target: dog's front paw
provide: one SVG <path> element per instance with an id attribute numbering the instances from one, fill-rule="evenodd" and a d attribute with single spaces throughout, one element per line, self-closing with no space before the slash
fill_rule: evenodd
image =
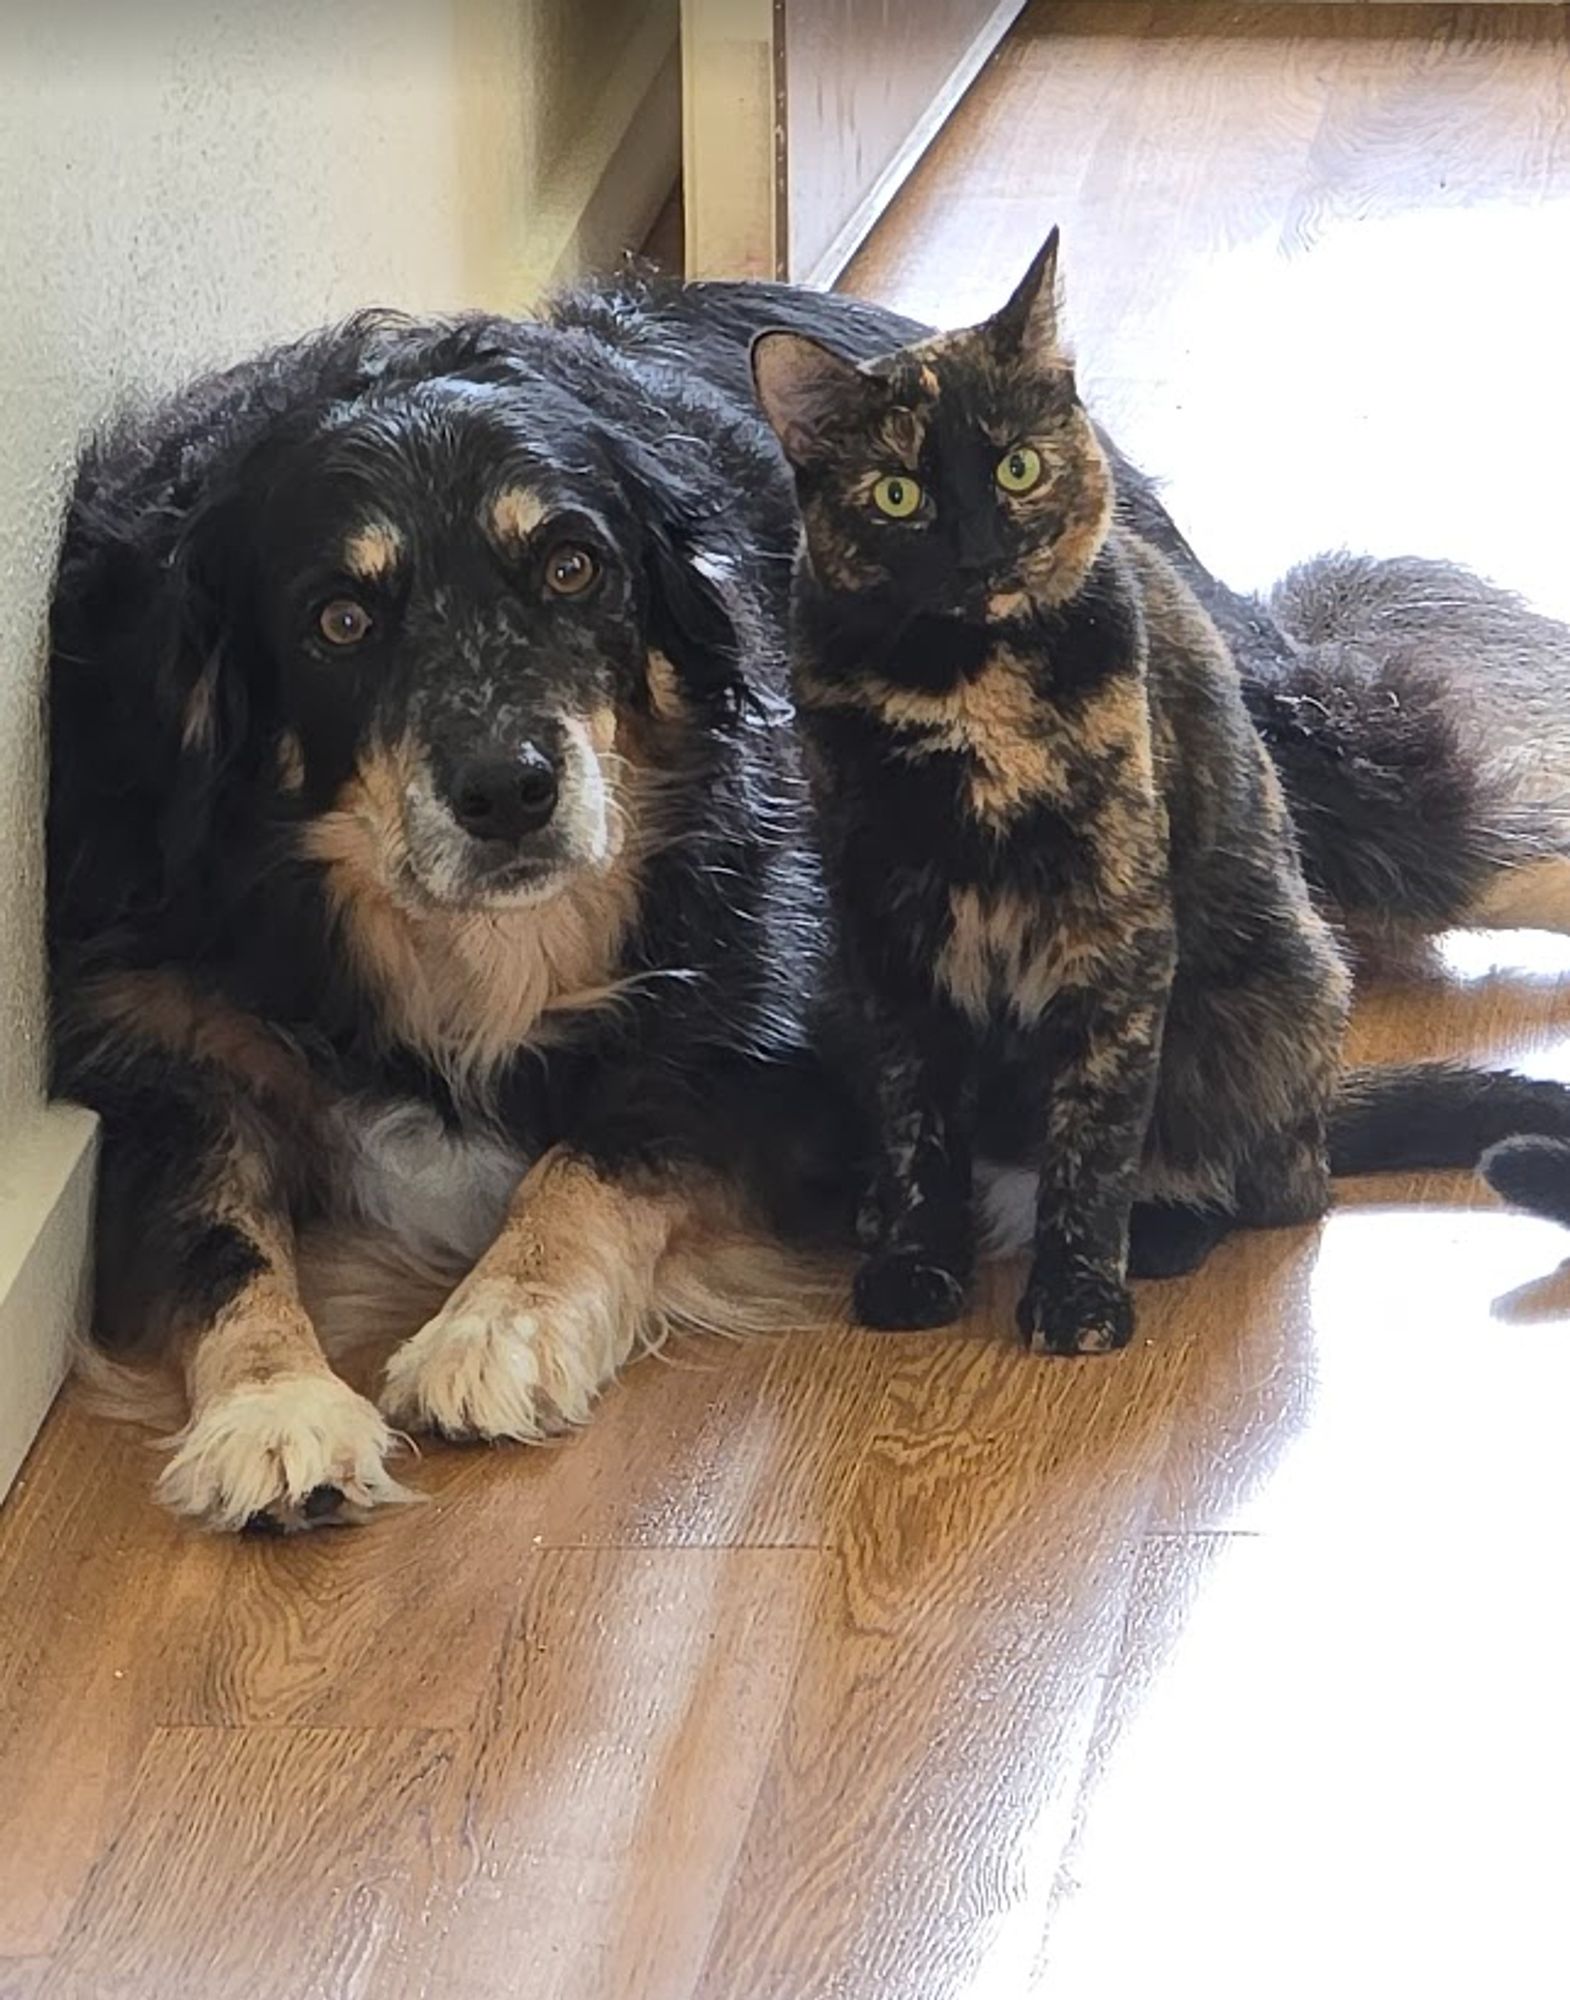
<path id="1" fill-rule="evenodd" d="M 1044 1355 L 1105 1354 L 1128 1345 L 1134 1330 L 1134 1305 L 1127 1286 L 1114 1278 L 1083 1274 L 1049 1287 L 1032 1282 L 1021 1300 L 1017 1316 L 1021 1339 L 1032 1352 Z"/>
<path id="2" fill-rule="evenodd" d="M 173 1510 L 217 1529 L 291 1533 L 319 1526 L 361 1521 L 376 1507 L 418 1498 L 391 1477 L 385 1463 L 398 1441 L 377 1409 L 338 1378 L 324 1374 L 297 1374 L 241 1386 L 211 1401 L 175 1440 L 174 1454 L 157 1483 L 158 1497 Z"/>
<path id="3" fill-rule="evenodd" d="M 862 1325 L 883 1330 L 918 1330 L 948 1325 L 963 1316 L 967 1300 L 966 1280 L 919 1250 L 903 1248 L 878 1253 L 865 1261 L 856 1273 L 853 1289 L 853 1314 Z"/>
<path id="4" fill-rule="evenodd" d="M 594 1309 L 557 1298 L 543 1298 L 501 1278 L 481 1278 L 462 1285 L 441 1312 L 393 1353 L 387 1367 L 380 1405 L 394 1421 L 456 1439 L 538 1441 L 585 1421 L 599 1392 L 614 1371 L 614 1357 L 607 1353 L 606 1331 Z"/>

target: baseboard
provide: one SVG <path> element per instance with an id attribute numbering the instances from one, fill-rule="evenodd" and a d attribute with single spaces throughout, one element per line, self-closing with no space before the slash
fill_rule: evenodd
<path id="1" fill-rule="evenodd" d="M 64 1377 L 72 1342 L 85 1332 L 90 1305 L 90 1252 L 95 1176 L 97 1122 L 89 1112 L 63 1104 L 38 1113 L 19 1138 L 8 1133 L 7 1159 L 0 1173 L 0 1500 L 8 1491 Z"/>

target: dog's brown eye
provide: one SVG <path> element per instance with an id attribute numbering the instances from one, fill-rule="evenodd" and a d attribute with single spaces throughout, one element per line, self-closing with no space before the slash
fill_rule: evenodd
<path id="1" fill-rule="evenodd" d="M 553 593 L 565 596 L 576 596 L 588 589 L 599 573 L 598 563 L 588 550 L 578 545 L 563 543 L 553 549 L 546 559 L 545 574 L 548 587 Z"/>
<path id="2" fill-rule="evenodd" d="M 334 600 L 324 607 L 319 616 L 318 623 L 321 636 L 334 646 L 347 647 L 360 644 L 370 633 L 373 623 L 370 613 L 356 600 L 345 598 Z"/>

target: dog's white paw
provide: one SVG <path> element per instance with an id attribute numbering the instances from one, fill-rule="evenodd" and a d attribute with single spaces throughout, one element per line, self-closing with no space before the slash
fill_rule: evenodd
<path id="1" fill-rule="evenodd" d="M 176 1438 L 174 1454 L 157 1483 L 158 1497 L 175 1511 L 221 1531 L 247 1528 L 286 1533 L 323 1525 L 363 1520 L 374 1507 L 418 1498 L 391 1477 L 384 1463 L 398 1442 L 378 1409 L 333 1375 L 297 1374 L 239 1388 L 213 1402 Z"/>
<path id="2" fill-rule="evenodd" d="M 383 1410 L 395 1421 L 455 1438 L 536 1441 L 586 1421 L 596 1396 L 615 1369 L 599 1314 L 591 1307 L 555 1297 L 541 1298 L 501 1278 L 476 1278 L 461 1286 L 441 1312 L 391 1355 L 380 1400 Z"/>

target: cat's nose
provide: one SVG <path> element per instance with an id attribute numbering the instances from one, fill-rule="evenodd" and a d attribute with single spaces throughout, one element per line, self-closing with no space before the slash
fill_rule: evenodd
<path id="1" fill-rule="evenodd" d="M 995 569 L 1003 560 L 1006 552 L 1000 538 L 986 529 L 968 525 L 959 530 L 955 552 L 956 565 L 961 572 L 970 576 L 985 574 Z"/>

